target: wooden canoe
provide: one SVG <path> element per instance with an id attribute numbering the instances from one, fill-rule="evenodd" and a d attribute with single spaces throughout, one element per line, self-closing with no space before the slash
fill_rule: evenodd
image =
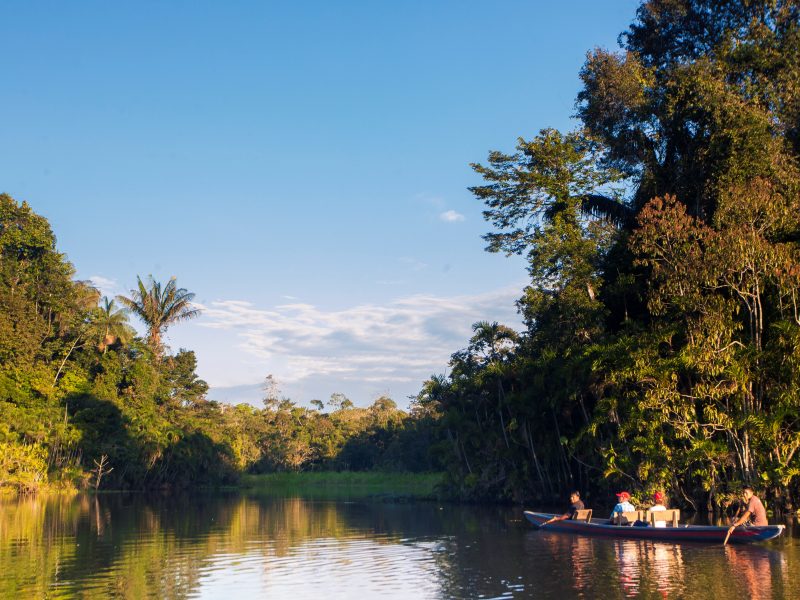
<path id="1" fill-rule="evenodd" d="M 728 531 L 728 527 L 691 525 L 680 525 L 676 527 L 645 527 L 612 525 L 608 519 L 599 519 L 589 522 L 574 520 L 560 520 L 544 525 L 542 523 L 556 515 L 525 511 L 525 517 L 538 529 L 549 531 L 587 535 L 678 542 L 705 542 L 722 544 Z M 750 543 L 766 541 L 781 536 L 786 525 L 769 525 L 765 526 L 736 527 L 727 543 Z"/>

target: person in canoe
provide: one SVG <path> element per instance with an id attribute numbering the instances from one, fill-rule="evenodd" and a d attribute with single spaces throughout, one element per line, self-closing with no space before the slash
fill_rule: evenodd
<path id="1" fill-rule="evenodd" d="M 631 497 L 629 492 L 625 491 L 622 491 L 616 494 L 617 500 L 618 501 L 612 511 L 610 519 L 613 522 L 617 514 L 621 514 L 627 512 L 632 512 L 636 510 L 630 500 Z"/>
<path id="2" fill-rule="evenodd" d="M 729 529 L 729 535 L 737 527 L 743 524 L 747 524 L 755 526 L 764 526 L 768 525 L 766 513 L 764 506 L 760 499 L 755 494 L 753 488 L 749 486 L 745 486 L 742 491 L 742 497 L 746 504 L 743 514 L 733 521 Z"/>
<path id="3" fill-rule="evenodd" d="M 667 507 L 664 505 L 664 501 L 665 497 L 663 492 L 659 491 L 656 491 L 653 497 L 654 503 L 648 510 L 649 512 L 662 511 L 666 511 Z M 655 521 L 655 527 L 666 527 L 666 521 Z"/>
<path id="4" fill-rule="evenodd" d="M 542 526 L 555 521 L 574 519 L 577 517 L 578 511 L 585 509 L 584 504 L 580 498 L 580 495 L 578 491 L 573 491 L 570 495 L 570 505 L 568 509 L 564 514 L 553 517 L 542 523 Z"/>

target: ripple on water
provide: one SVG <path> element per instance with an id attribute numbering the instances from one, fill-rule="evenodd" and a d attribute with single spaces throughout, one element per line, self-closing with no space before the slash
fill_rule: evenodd
<path id="1" fill-rule="evenodd" d="M 437 567 L 427 544 L 403 543 L 386 537 L 362 538 L 353 535 L 346 538 L 324 538 L 307 541 L 284 553 L 278 553 L 269 543 L 258 549 L 251 549 L 246 556 L 216 555 L 208 566 L 203 569 L 198 588 L 191 596 L 197 598 L 229 598 L 241 594 L 243 598 L 257 594 L 273 598 L 352 598 L 356 596 L 364 598 L 438 598 Z"/>
<path id="2" fill-rule="evenodd" d="M 757 598 L 800 598 L 800 544 L 789 535 L 773 544 L 752 547 L 661 543 L 632 540 L 614 540 L 557 534 L 524 527 L 514 510 L 451 506 L 444 511 L 433 505 L 399 505 L 254 499 L 238 496 L 183 497 L 115 496 L 0 503 L 0 598 L 84 598 L 231 598 L 241 600 L 253 597 L 334 599 L 339 598 L 592 598 L 596 597 Z"/>

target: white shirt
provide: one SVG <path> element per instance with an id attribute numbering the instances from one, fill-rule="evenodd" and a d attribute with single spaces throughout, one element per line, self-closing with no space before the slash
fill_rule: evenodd
<path id="1" fill-rule="evenodd" d="M 651 512 L 660 511 L 664 511 L 668 509 L 663 505 L 657 504 L 647 509 Z M 654 522 L 654 526 L 662 528 L 666 527 L 666 522 L 657 520 Z"/>

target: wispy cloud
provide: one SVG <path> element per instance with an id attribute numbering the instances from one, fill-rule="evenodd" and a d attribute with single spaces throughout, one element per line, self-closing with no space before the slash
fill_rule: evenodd
<path id="1" fill-rule="evenodd" d="M 375 282 L 377 285 L 386 286 L 397 286 L 402 285 L 406 283 L 406 281 L 401 279 L 392 279 L 394 280 L 386 279 L 382 279 Z"/>
<path id="2" fill-rule="evenodd" d="M 110 298 L 114 298 L 115 296 L 125 292 L 117 281 L 100 275 L 93 275 L 88 278 L 96 288 L 100 290 L 101 294 Z"/>
<path id="3" fill-rule="evenodd" d="M 431 206 L 437 209 L 442 209 L 446 204 L 444 199 L 440 196 L 426 192 L 420 192 L 414 195 L 415 199 Z"/>
<path id="4" fill-rule="evenodd" d="M 440 213 L 439 217 L 442 221 L 449 222 L 454 222 L 465 221 L 465 216 L 451 209 L 444 212 Z"/>
<path id="5" fill-rule="evenodd" d="M 359 381 L 385 385 L 421 382 L 433 373 L 445 370 L 450 354 L 466 345 L 474 322 L 482 319 L 497 320 L 513 326 L 520 324 L 513 304 L 521 287 L 516 285 L 479 295 L 447 297 L 417 295 L 401 298 L 384 305 L 364 304 L 341 310 L 325 310 L 311 304 L 289 303 L 262 309 L 249 302 L 238 300 L 220 300 L 204 306 L 198 325 L 234 335 L 239 351 L 265 365 L 262 373 L 273 373 L 280 382 L 295 383 L 311 378 L 330 380 L 331 389 L 336 389 L 336 382 Z"/>
<path id="6" fill-rule="evenodd" d="M 404 257 L 399 257 L 398 262 L 404 265 L 409 268 L 413 271 L 421 271 L 428 268 L 428 264 L 416 258 L 415 257 Z"/>

